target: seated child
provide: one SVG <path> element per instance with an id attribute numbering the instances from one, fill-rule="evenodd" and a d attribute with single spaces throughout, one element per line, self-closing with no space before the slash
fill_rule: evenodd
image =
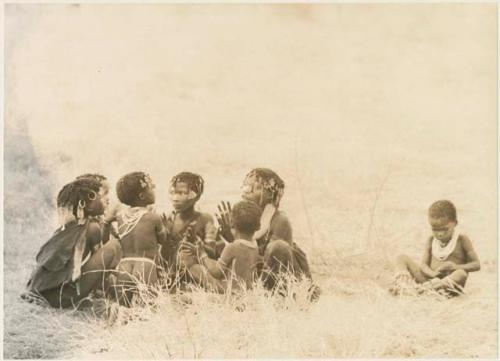
<path id="1" fill-rule="evenodd" d="M 394 294 L 400 293 L 403 285 L 410 279 L 423 286 L 421 290 L 428 287 L 434 290 L 443 290 L 450 295 L 459 293 L 465 285 L 469 273 L 480 270 L 479 258 L 473 248 L 471 240 L 465 235 L 458 231 L 456 209 L 452 202 L 445 200 L 440 200 L 431 205 L 428 212 L 428 218 L 433 234 L 428 238 L 421 265 L 415 262 L 405 255 L 400 255 L 397 259 L 397 273 L 395 283 L 390 290 Z"/>
<path id="2" fill-rule="evenodd" d="M 262 214 L 260 222 L 261 226 L 254 236 L 258 244 L 260 253 L 263 257 L 263 264 L 262 277 L 266 288 L 273 289 L 280 284 L 279 280 L 288 278 L 287 276 L 291 274 L 297 278 L 305 277 L 312 280 L 311 274 L 306 255 L 302 250 L 293 240 L 293 234 L 291 224 L 287 216 L 279 207 L 281 199 L 284 193 L 285 183 L 273 170 L 265 168 L 255 168 L 245 177 L 242 196 L 244 200 L 253 202 L 261 208 Z M 227 241 L 231 242 L 231 235 L 228 231 L 230 221 L 226 215 L 230 205 L 223 203 L 219 208 L 220 213 L 217 217 L 221 228 L 220 232 Z M 312 299 L 319 297 L 320 289 L 315 285 L 311 285 Z"/>
<path id="3" fill-rule="evenodd" d="M 129 305 L 138 285 L 154 285 L 157 281 L 157 263 L 159 256 L 159 248 L 165 239 L 165 231 L 161 216 L 152 210 L 155 199 L 154 185 L 149 175 L 142 172 L 133 172 L 122 177 L 118 182 L 116 188 L 118 198 L 121 202 L 129 207 L 119 214 L 117 218 L 119 235 L 123 254 L 122 258 L 117 268 L 116 283 L 115 288 L 118 292 L 117 296 L 121 304 Z"/>
<path id="4" fill-rule="evenodd" d="M 57 229 L 53 236 L 41 248 L 36 258 L 37 265 L 28 284 L 29 291 L 42 297 L 53 307 L 66 307 L 77 306 L 81 300 L 87 297 L 91 291 L 96 290 L 103 284 L 110 270 L 116 267 L 121 256 L 120 244 L 116 241 L 111 241 L 101 247 L 102 237 L 102 230 L 98 218 L 105 212 L 105 205 L 101 197 L 101 183 L 94 178 L 79 178 L 63 187 L 57 197 L 58 212 L 61 217 L 61 227 Z"/>
<path id="5" fill-rule="evenodd" d="M 216 229 L 214 225 L 213 217 L 209 214 L 199 212 L 195 210 L 195 205 L 202 195 L 204 188 L 204 182 L 201 176 L 190 172 L 181 172 L 172 178 L 170 186 L 170 195 L 174 210 L 172 214 L 168 217 L 164 215 L 164 222 L 167 233 L 167 238 L 161 249 L 161 255 L 163 259 L 170 271 L 170 276 L 175 276 L 175 273 L 182 264 L 186 263 L 186 265 L 195 261 L 188 257 L 180 262 L 178 258 L 179 247 L 182 241 L 186 236 L 188 230 L 192 230 L 195 238 L 201 238 L 211 257 L 215 257 L 215 241 Z"/>
<path id="6" fill-rule="evenodd" d="M 200 260 L 200 264 L 195 264 L 189 267 L 188 271 L 193 278 L 201 285 L 207 289 L 221 293 L 232 289 L 251 288 L 256 278 L 256 273 L 258 265 L 262 263 L 262 259 L 259 253 L 257 242 L 254 238 L 254 234 L 260 227 L 261 208 L 257 204 L 247 201 L 242 201 L 233 206 L 231 215 L 232 231 L 234 237 L 234 241 L 225 246 L 219 259 L 215 260 L 209 258 L 201 241 L 195 246 L 183 242 L 181 253 L 190 253 L 197 252 L 198 259 Z"/>

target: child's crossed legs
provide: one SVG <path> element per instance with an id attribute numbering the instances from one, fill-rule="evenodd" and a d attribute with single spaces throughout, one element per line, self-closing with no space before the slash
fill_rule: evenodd
<path id="1" fill-rule="evenodd" d="M 468 276 L 464 270 L 459 269 L 447 274 L 441 274 L 434 279 L 423 272 L 421 265 L 412 260 L 408 255 L 401 255 L 397 257 L 396 263 L 397 273 L 397 278 L 405 278 L 405 276 L 410 276 L 417 284 L 429 284 L 434 290 L 445 289 L 449 289 L 451 285 L 456 285 L 460 288 L 464 287 Z"/>

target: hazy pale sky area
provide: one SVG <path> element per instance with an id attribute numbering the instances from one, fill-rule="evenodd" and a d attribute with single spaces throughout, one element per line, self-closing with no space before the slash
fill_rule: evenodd
<path id="1" fill-rule="evenodd" d="M 310 250 L 313 242 L 330 242 L 352 248 L 366 247 L 365 239 L 376 238 L 381 242 L 415 229 L 409 238 L 416 241 L 427 232 L 426 211 L 430 203 L 440 198 L 450 198 L 457 204 L 461 224 L 469 231 L 484 256 L 496 251 L 497 169 L 497 12 L 495 4 L 445 4 L 189 5 L 159 4 L 141 5 L 39 5 L 18 4 L 5 6 L 6 126 L 14 129 L 25 122 L 40 165 L 48 169 L 58 187 L 83 172 L 94 171 L 107 175 L 114 182 L 127 171 L 140 170 L 150 172 L 158 187 L 158 207 L 168 210 L 167 184 L 171 176 L 184 169 L 202 173 L 208 186 L 199 206 L 211 212 L 220 199 L 236 200 L 243 177 L 252 167 L 265 166 L 275 169 L 288 184 L 282 206 L 293 220 L 296 237 L 304 239 L 305 248 Z M 368 225 L 373 221 L 378 229 L 376 236 Z"/>

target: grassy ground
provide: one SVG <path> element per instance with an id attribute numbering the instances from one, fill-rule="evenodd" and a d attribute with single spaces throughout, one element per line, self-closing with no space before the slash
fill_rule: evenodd
<path id="1" fill-rule="evenodd" d="M 138 308 L 133 311 L 134 319 L 125 325 L 118 324 L 108 329 L 105 322 L 88 311 L 84 312 L 59 311 L 17 302 L 15 292 L 6 293 L 4 356 L 8 358 L 54 358 L 117 359 L 207 358 L 356 357 L 494 357 L 497 349 L 496 296 L 496 264 L 487 264 L 480 276 L 471 278 L 467 295 L 451 300 L 429 295 L 421 297 L 391 297 L 385 289 L 389 264 L 379 255 L 371 254 L 344 261 L 330 259 L 321 264 L 313 262 L 314 275 L 324 291 L 321 299 L 315 304 L 306 303 L 304 285 L 297 285 L 298 299 L 271 298 L 260 288 L 233 300 L 207 294 L 201 291 L 192 294 L 193 304 L 182 305 L 169 295 L 160 296 L 154 308 Z M 18 277 L 20 283 L 26 279 L 12 274 L 6 276 L 6 285 Z M 378 266 L 374 267 L 374 260 L 379 261 Z"/>

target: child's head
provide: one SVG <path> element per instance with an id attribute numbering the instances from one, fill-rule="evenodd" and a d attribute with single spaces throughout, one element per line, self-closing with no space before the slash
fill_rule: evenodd
<path id="1" fill-rule="evenodd" d="M 250 201 L 257 203 L 261 208 L 270 203 L 277 207 L 278 207 L 284 192 L 285 185 L 283 180 L 272 170 L 265 168 L 255 168 L 249 173 L 247 175 L 244 181 L 242 199 Z"/>
<path id="2" fill-rule="evenodd" d="M 431 226 L 434 237 L 442 242 L 446 242 L 452 239 L 453 232 L 458 222 L 457 221 L 456 209 L 452 202 L 445 200 L 440 200 L 433 203 L 430 207 L 428 212 L 428 216 L 429 222 Z"/>
<path id="3" fill-rule="evenodd" d="M 248 235 L 253 235 L 260 227 L 261 208 L 255 202 L 247 201 L 242 201 L 235 204 L 232 209 L 231 218 L 233 233 L 238 233 Z"/>
<path id="4" fill-rule="evenodd" d="M 106 177 L 103 175 L 96 173 L 88 173 L 80 175 L 75 179 L 79 180 L 77 179 L 91 178 L 97 180 L 100 184 L 101 186 L 99 192 L 102 202 L 106 208 L 109 204 L 109 194 L 110 186 L 108 181 Z"/>
<path id="5" fill-rule="evenodd" d="M 102 215 L 105 208 L 99 193 L 101 186 L 100 182 L 91 178 L 83 178 L 81 179 L 77 179 L 65 185 L 60 191 L 57 197 L 57 202 L 58 208 L 67 210 L 73 216 L 80 219 L 82 217 Z"/>
<path id="6" fill-rule="evenodd" d="M 143 207 L 155 203 L 155 191 L 154 193 L 155 186 L 149 175 L 143 172 L 133 172 L 125 175 L 117 181 L 116 190 L 118 199 L 125 204 L 132 207 Z"/>
<path id="7" fill-rule="evenodd" d="M 189 172 L 181 172 L 173 177 L 170 184 L 170 195 L 173 206 L 176 211 L 183 211 L 193 206 L 200 198 L 204 189 L 204 180 L 200 175 Z"/>

